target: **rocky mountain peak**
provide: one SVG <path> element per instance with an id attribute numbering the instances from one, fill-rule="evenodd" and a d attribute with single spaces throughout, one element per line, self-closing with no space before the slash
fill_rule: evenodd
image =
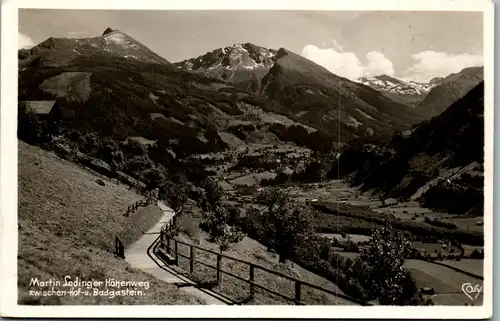
<path id="1" fill-rule="evenodd" d="M 109 27 L 103 32 L 102 36 L 104 36 L 110 33 L 117 31 L 118 30 L 113 29 Z"/>
<path id="2" fill-rule="evenodd" d="M 395 100 L 403 103 L 409 106 L 414 106 L 425 98 L 429 91 L 435 86 L 439 84 L 439 82 L 431 83 L 422 83 L 409 80 L 405 80 L 383 74 L 371 78 L 363 77 L 357 80 L 359 82 L 381 92 L 388 97 Z"/>
<path id="3" fill-rule="evenodd" d="M 176 63 L 176 65 L 189 70 L 212 70 L 216 69 L 235 70 L 239 70 L 261 68 L 271 68 L 276 58 L 276 50 L 266 48 L 249 43 L 236 43 L 236 44 L 222 48 L 216 49 L 198 57 L 189 59 Z"/>

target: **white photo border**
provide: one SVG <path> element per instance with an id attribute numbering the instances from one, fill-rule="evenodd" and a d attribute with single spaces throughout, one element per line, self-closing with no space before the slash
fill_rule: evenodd
<path id="1" fill-rule="evenodd" d="M 340 1 L 312 0 L 305 1 L 289 0 L 195 0 L 185 1 L 163 0 L 95 0 L 75 1 L 53 0 L 2 0 L 1 39 L 1 119 L 0 202 L 1 206 L 0 219 L 0 315 L 12 317 L 76 317 L 179 318 L 183 317 L 210 318 L 342 318 L 391 318 L 410 319 L 414 318 L 467 319 L 488 318 L 492 316 L 493 306 L 492 296 L 493 290 L 493 139 L 494 111 L 493 99 L 494 79 L 494 7 L 492 1 L 482 0 L 361 0 Z M 484 230 L 485 244 L 484 273 L 484 304 L 480 306 L 464 306 L 392 307 L 384 306 L 362 307 L 340 306 L 261 306 L 257 308 L 250 306 L 212 306 L 208 305 L 192 306 L 111 306 L 22 306 L 17 304 L 17 146 L 17 71 L 18 9 L 25 8 L 81 9 L 176 10 L 324 10 L 379 11 L 468 11 L 483 12 L 484 40 L 485 123 L 484 193 L 485 201 Z"/>

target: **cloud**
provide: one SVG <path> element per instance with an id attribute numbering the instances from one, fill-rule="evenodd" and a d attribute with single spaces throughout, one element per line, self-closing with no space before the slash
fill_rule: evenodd
<path id="1" fill-rule="evenodd" d="M 395 72 L 393 64 L 389 59 L 387 59 L 383 53 L 372 51 L 367 54 L 366 56 L 368 63 L 363 74 L 367 77 L 372 77 L 377 76 L 382 74 L 386 74 L 390 76 L 393 76 Z"/>
<path id="2" fill-rule="evenodd" d="M 20 32 L 19 31 L 18 40 L 18 49 L 27 49 L 32 47 L 35 46 L 35 42 L 28 36 Z"/>
<path id="3" fill-rule="evenodd" d="M 324 67 L 331 72 L 337 75 L 353 80 L 355 80 L 361 77 L 371 77 L 383 74 L 394 75 L 394 68 L 392 62 L 382 53 L 373 51 L 366 54 L 366 64 L 362 63 L 355 53 L 351 52 L 345 52 L 341 51 L 341 46 L 334 40 L 332 40 L 336 49 L 330 48 L 322 49 L 312 45 L 306 45 L 301 54 L 306 58 Z"/>
<path id="4" fill-rule="evenodd" d="M 313 45 L 306 45 L 301 54 L 306 58 L 324 67 L 331 72 L 340 76 L 352 79 L 359 78 L 363 71 L 361 63 L 355 54 L 351 52 L 339 52 L 331 48 L 321 49 Z"/>
<path id="5" fill-rule="evenodd" d="M 443 52 L 438 52 L 429 50 L 412 55 L 411 58 L 416 61 L 405 73 L 405 76 L 414 80 L 424 82 L 428 81 L 434 77 L 445 77 L 452 73 L 456 73 L 467 67 L 482 66 L 484 63 L 484 59 L 482 54 L 471 54 L 467 53 L 457 54 L 450 54 Z"/>

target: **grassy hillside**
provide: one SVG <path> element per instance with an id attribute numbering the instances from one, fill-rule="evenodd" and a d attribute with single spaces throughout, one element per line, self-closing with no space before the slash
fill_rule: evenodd
<path id="1" fill-rule="evenodd" d="M 20 304 L 199 304 L 198 300 L 179 291 L 175 286 L 164 283 L 142 272 L 130 268 L 125 261 L 113 254 L 115 235 L 119 236 L 125 246 L 132 243 L 159 219 L 161 212 L 154 206 L 143 207 L 128 217 L 123 216 L 129 205 L 140 199 L 138 195 L 123 186 L 106 181 L 103 187 L 96 182 L 98 177 L 75 164 L 62 160 L 51 154 L 19 141 L 19 189 L 18 222 L 19 239 L 18 250 L 18 282 L 19 290 L 18 299 Z M 143 289 L 143 296 L 117 296 L 113 298 L 96 296 L 64 296 L 40 297 L 30 296 L 28 291 L 42 289 L 29 286 L 31 279 L 36 278 L 43 281 L 51 279 L 63 280 L 66 275 L 83 280 L 103 281 L 107 278 L 126 281 L 150 281 L 149 289 Z"/>
<path id="2" fill-rule="evenodd" d="M 232 244 L 230 248 L 222 253 L 231 257 L 248 262 L 321 287 L 345 295 L 334 282 L 318 275 L 296 264 L 290 263 L 280 263 L 277 253 L 270 252 L 268 248 L 250 237 L 245 237 L 238 243 Z M 211 288 L 237 302 L 252 305 L 276 305 L 291 304 L 291 302 L 258 287 L 255 288 L 255 298 L 248 301 L 250 288 L 248 284 L 232 276 L 224 274 L 221 285 Z M 189 244 L 193 244 L 217 253 L 220 251 L 219 246 L 208 240 L 208 235 L 199 228 L 199 224 L 202 218 L 202 214 L 198 208 L 192 207 L 185 212 L 180 222 L 180 240 Z M 255 283 L 277 292 L 290 298 L 294 298 L 295 283 L 290 280 L 256 268 L 255 277 Z M 216 270 L 201 264 L 195 264 L 193 274 L 189 273 L 189 260 L 185 258 L 189 256 L 189 248 L 182 244 L 178 246 L 178 251 L 186 257 L 180 256 L 179 263 L 179 271 L 188 275 L 200 283 L 207 284 L 216 280 Z M 309 305 L 355 305 L 358 303 L 336 296 L 330 295 L 313 288 L 303 285 L 301 301 Z M 245 279 L 249 278 L 249 265 L 223 258 L 221 265 L 223 270 Z M 212 253 L 195 250 L 196 259 L 210 266 L 216 266 L 216 256 Z"/>

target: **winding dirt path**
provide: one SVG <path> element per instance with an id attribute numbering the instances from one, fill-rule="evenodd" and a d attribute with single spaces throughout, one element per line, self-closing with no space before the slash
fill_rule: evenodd
<path id="1" fill-rule="evenodd" d="M 158 246 L 161 228 L 172 219 L 175 214 L 173 210 L 160 201 L 157 204 L 162 211 L 163 215 L 158 222 L 139 239 L 125 250 L 125 260 L 134 268 L 139 269 L 165 282 L 177 285 L 181 291 L 184 291 L 201 299 L 207 304 L 212 305 L 225 305 L 230 303 L 219 295 L 209 290 L 199 288 L 196 283 L 184 277 L 171 268 L 156 256 L 154 249 Z"/>

